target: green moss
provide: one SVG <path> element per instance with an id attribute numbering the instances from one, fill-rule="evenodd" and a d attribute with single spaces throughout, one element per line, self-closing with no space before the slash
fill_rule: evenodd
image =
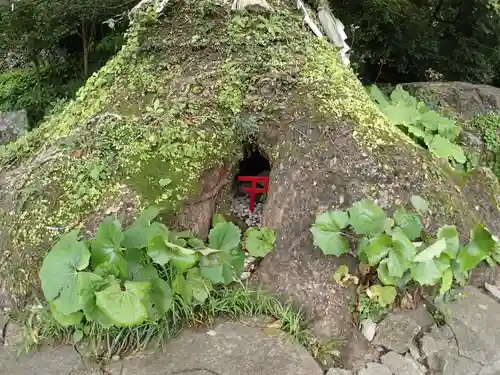
<path id="1" fill-rule="evenodd" d="M 489 166 L 498 178 L 500 178 L 500 112 L 496 112 L 492 111 L 485 114 L 479 115 L 473 118 L 471 125 L 479 131 L 483 139 L 485 148 L 484 162 Z"/>

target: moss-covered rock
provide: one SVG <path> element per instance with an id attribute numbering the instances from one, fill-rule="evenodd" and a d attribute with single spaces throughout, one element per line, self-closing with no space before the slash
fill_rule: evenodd
<path id="1" fill-rule="evenodd" d="M 273 0 L 274 13 L 234 13 L 213 1 L 171 1 L 164 20 L 157 23 L 147 17 L 132 30 L 122 51 L 88 81 L 75 100 L 64 105 L 36 130 L 5 149 L 1 161 L 2 281 L 17 298 L 26 296 L 36 283 L 38 266 L 57 234 L 79 226 L 90 236 L 102 215 L 115 213 L 127 220 L 142 207 L 152 203 L 159 204 L 166 219 L 181 211 L 185 205 L 216 194 L 206 193 L 221 184 L 205 182 L 220 173 L 207 173 L 235 164 L 240 152 L 241 135 L 255 130 L 259 145 L 269 158 L 273 167 L 265 224 L 277 230 L 277 251 L 263 264 L 262 279 L 271 287 L 300 297 L 310 310 L 324 318 L 320 326 L 339 332 L 328 320 L 337 318 L 335 309 L 326 308 L 344 301 L 345 293 L 331 283 L 331 264 L 319 257 L 309 236 L 309 227 L 316 213 L 329 206 L 344 207 L 361 198 L 372 197 L 388 208 L 408 202 L 411 194 L 419 194 L 431 201 L 433 214 L 426 223 L 431 230 L 445 221 L 456 224 L 465 236 L 475 222 L 483 222 L 493 230 L 500 231 L 498 182 L 479 171 L 466 175 L 458 174 L 415 144 L 388 121 L 372 103 L 353 73 L 338 62 L 338 52 L 324 40 L 318 38 L 304 25 L 300 11 Z M 322 286 L 318 293 L 309 293 L 313 285 Z M 349 313 L 345 308 L 338 318 L 344 320 Z M 287 273 L 296 275 L 295 279 L 282 276 Z"/>

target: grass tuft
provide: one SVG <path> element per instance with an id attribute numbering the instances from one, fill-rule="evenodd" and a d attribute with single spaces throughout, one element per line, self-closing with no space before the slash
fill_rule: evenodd
<path id="1" fill-rule="evenodd" d="M 260 316 L 272 317 L 278 321 L 281 329 L 310 351 L 315 358 L 324 363 L 338 355 L 339 340 L 331 340 L 325 343 L 320 342 L 311 331 L 306 328 L 304 315 L 290 304 L 283 304 L 275 297 L 269 295 L 258 289 L 252 289 L 242 283 L 241 286 L 222 288 L 212 293 L 205 303 L 193 309 L 191 305 L 186 304 L 179 296 L 175 296 L 173 307 L 166 316 L 156 322 L 146 322 L 142 325 L 131 327 L 113 327 L 107 329 L 93 322 L 85 322 L 82 328 L 85 338 L 81 343 L 73 343 L 75 328 L 64 328 L 52 318 L 49 308 L 40 304 L 32 307 L 24 313 L 13 318 L 24 325 L 24 341 L 21 348 L 28 352 L 43 344 L 75 344 L 81 353 L 104 363 L 114 357 L 122 357 L 146 348 L 158 349 L 178 334 L 183 328 L 190 327 L 209 326 L 216 317 L 227 317 L 236 320 L 243 317 Z"/>

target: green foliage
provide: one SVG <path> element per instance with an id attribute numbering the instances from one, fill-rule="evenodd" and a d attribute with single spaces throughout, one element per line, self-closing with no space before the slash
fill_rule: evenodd
<path id="1" fill-rule="evenodd" d="M 379 0 L 375 1 L 353 0 L 329 1 L 334 13 L 341 15 L 349 38 L 348 43 L 352 46 L 351 59 L 359 68 L 359 73 L 366 82 L 372 83 L 377 81 L 390 82 L 419 82 L 431 80 L 477 82 L 488 84 L 498 82 L 498 64 L 500 52 L 497 47 L 500 40 L 500 21 L 498 3 L 494 0 L 474 0 L 467 2 L 452 0 L 443 1 L 427 0 Z"/>
<path id="2" fill-rule="evenodd" d="M 469 272 L 483 260 L 496 261 L 500 258 L 500 243 L 483 225 L 477 225 L 471 232 L 469 243 L 464 246 L 460 245 L 460 237 L 456 228 L 451 225 L 441 226 L 435 238 L 423 233 L 420 213 L 397 207 L 393 218 L 388 217 L 373 201 L 363 200 L 353 204 L 346 212 L 340 211 L 326 212 L 318 216 L 311 229 L 315 245 L 328 255 L 340 255 L 350 251 L 344 238 L 346 230 L 350 229 L 358 235 L 363 235 L 359 239 L 356 255 L 365 264 L 375 269 L 382 286 L 372 286 L 367 293 L 384 307 L 392 303 L 396 295 L 394 287 L 401 287 L 410 282 L 431 286 L 440 285 L 440 293 L 444 294 L 449 290 L 454 282 L 463 285 L 467 279 Z M 422 213 L 429 206 L 421 197 L 415 196 L 410 200 Z M 335 276 L 340 280 L 345 279 L 345 268 Z M 342 218 L 341 225 L 334 221 L 325 218 Z"/>
<path id="3" fill-rule="evenodd" d="M 156 322 L 172 310 L 175 298 L 180 298 L 186 306 L 193 308 L 205 302 L 217 285 L 227 285 L 242 273 L 244 256 L 240 240 L 241 236 L 240 229 L 230 222 L 220 221 L 210 230 L 208 245 L 188 232 L 177 232 L 169 230 L 166 226 L 154 220 L 158 213 L 156 207 L 150 207 L 141 214 L 133 224 L 123 231 L 120 221 L 109 217 L 99 225 L 95 238 L 90 241 L 79 240 L 76 229 L 63 235 L 44 259 L 40 272 L 43 293 L 49 303 L 52 316 L 63 326 L 77 326 L 83 321 L 96 323 L 103 327 L 139 325 L 144 322 Z M 274 248 L 275 234 L 265 227 L 247 232 L 246 241 L 250 246 L 253 256 L 263 256 Z"/>
<path id="4" fill-rule="evenodd" d="M 35 126 L 45 116 L 59 99 L 72 97 L 76 91 L 84 82 L 73 59 L 69 59 L 68 61 L 50 65 L 45 65 L 40 68 L 40 82 L 37 81 L 36 71 L 32 66 L 28 66 L 21 68 L 13 69 L 0 74 L 0 110 L 7 111 L 26 109 L 28 115 L 29 123 L 31 127 Z"/>
<path id="5" fill-rule="evenodd" d="M 274 249 L 276 240 L 275 233 L 271 229 L 267 228 L 263 228 L 251 227 L 245 233 L 245 246 L 250 255 L 256 257 L 264 257 L 268 253 Z"/>
<path id="6" fill-rule="evenodd" d="M 479 130 L 483 139 L 486 153 L 485 158 L 485 162 L 500 179 L 500 112 L 489 112 L 485 114 L 476 116 L 472 121 L 472 126 Z"/>
<path id="7" fill-rule="evenodd" d="M 402 130 L 414 140 L 418 144 L 422 144 L 437 157 L 448 159 L 454 163 L 463 164 L 467 162 L 464 152 L 460 146 L 455 143 L 456 138 L 460 133 L 460 128 L 455 121 L 442 116 L 438 113 L 428 108 L 423 102 L 419 102 L 399 85 L 393 90 L 390 96 L 390 100 L 379 90 L 377 86 L 373 85 L 369 88 L 371 96 L 379 108 L 390 120 L 393 124 Z"/>

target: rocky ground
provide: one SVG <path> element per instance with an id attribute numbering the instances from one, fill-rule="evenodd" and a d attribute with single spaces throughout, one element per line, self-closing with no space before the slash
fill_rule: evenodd
<path id="1" fill-rule="evenodd" d="M 326 373 L 308 352 L 284 333 L 270 333 L 264 328 L 270 323 L 265 318 L 246 318 L 237 322 L 219 320 L 212 326 L 185 331 L 160 351 L 144 352 L 100 366 L 84 358 L 71 346 L 52 348 L 46 347 L 37 352 L 16 357 L 21 331 L 15 324 L 7 324 L 4 328 L 4 344 L 0 348 L 0 365 L 2 374 L 19 375 L 69 375 L 127 375 L 169 375 L 174 374 L 207 375 L 211 374 L 224 375 L 291 375 L 321 375 Z M 417 309 L 391 312 L 378 326 L 375 337 L 371 344 L 380 354 L 378 360 L 364 363 L 357 372 L 336 367 L 328 370 L 326 375 L 440 375 L 500 375 L 500 309 L 499 288 L 489 284 L 489 289 L 493 294 L 469 285 L 456 300 L 439 306 L 440 316 L 446 320 L 433 319 L 424 305 Z"/>

